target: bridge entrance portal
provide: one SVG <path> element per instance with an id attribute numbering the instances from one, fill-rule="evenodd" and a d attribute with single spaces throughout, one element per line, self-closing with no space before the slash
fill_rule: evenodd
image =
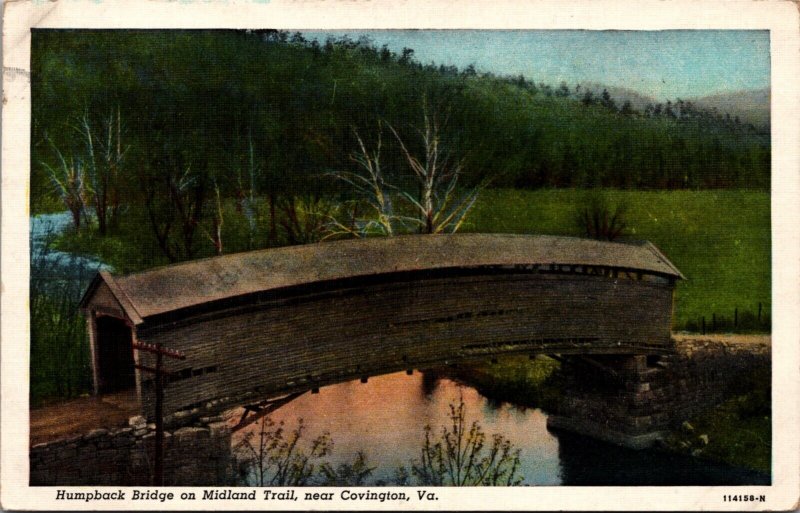
<path id="1" fill-rule="evenodd" d="M 97 360 L 99 393 L 109 393 L 135 387 L 135 373 L 132 340 L 132 330 L 123 320 L 108 316 L 101 316 L 96 319 L 97 335 Z"/>

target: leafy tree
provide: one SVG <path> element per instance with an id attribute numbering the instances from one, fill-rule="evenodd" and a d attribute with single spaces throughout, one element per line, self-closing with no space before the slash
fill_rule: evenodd
<path id="1" fill-rule="evenodd" d="M 620 113 L 625 116 L 628 117 L 632 116 L 634 113 L 634 111 L 632 107 L 631 102 L 626 100 L 623 104 L 622 108 L 620 109 Z"/>
<path id="2" fill-rule="evenodd" d="M 616 110 L 616 104 L 607 89 L 604 89 L 601 96 L 601 105 L 611 110 Z"/>
<path id="3" fill-rule="evenodd" d="M 193 258 L 196 251 L 195 240 L 196 231 L 202 220 L 206 199 L 207 188 L 206 177 L 202 174 L 193 170 L 189 164 L 184 164 L 180 158 L 165 156 L 164 160 L 157 161 L 165 165 L 158 166 L 162 173 L 141 174 L 139 180 L 145 199 L 145 204 L 152 231 L 163 254 L 172 262 Z"/>

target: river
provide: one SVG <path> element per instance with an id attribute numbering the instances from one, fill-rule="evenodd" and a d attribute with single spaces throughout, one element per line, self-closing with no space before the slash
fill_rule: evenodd
<path id="1" fill-rule="evenodd" d="M 473 388 L 447 378 L 433 377 L 416 372 L 411 376 L 401 373 L 370 378 L 367 384 L 355 381 L 322 388 L 318 394 L 306 394 L 269 415 L 275 423 L 282 421 L 291 429 L 301 417 L 308 429 L 304 438 L 308 441 L 327 430 L 334 443 L 333 453 L 326 458 L 334 465 L 352 461 L 357 451 L 365 451 L 370 465 L 376 467 L 368 484 L 384 482 L 391 485 L 397 466 L 409 467 L 411 458 L 419 459 L 426 425 L 430 425 L 437 434 L 449 423 L 449 404 L 464 401 L 468 426 L 473 420 L 478 420 L 489 441 L 494 433 L 502 434 L 520 450 L 520 474 L 525 485 L 617 486 L 636 485 L 716 485 L 769 484 L 769 477 L 755 472 L 656 450 L 633 451 L 568 433 L 548 431 L 546 425 L 547 414 L 539 409 L 523 408 L 490 400 Z M 237 440 L 248 430 L 258 432 L 257 423 L 234 435 Z"/>
<path id="2" fill-rule="evenodd" d="M 97 259 L 73 254 L 51 248 L 51 242 L 53 238 L 71 226 L 72 219 L 69 212 L 42 214 L 30 217 L 30 243 L 31 279 L 38 280 L 42 291 L 60 282 L 67 282 L 72 286 L 68 287 L 81 293 L 98 270 L 112 271 L 112 267 Z"/>

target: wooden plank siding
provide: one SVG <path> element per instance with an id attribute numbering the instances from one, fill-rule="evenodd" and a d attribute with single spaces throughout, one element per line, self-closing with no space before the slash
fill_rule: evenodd
<path id="1" fill-rule="evenodd" d="M 508 353 L 656 354 L 672 351 L 670 335 L 674 282 L 684 276 L 650 242 L 624 244 L 562 237 L 474 234 L 342 241 L 244 253 L 183 263 L 120 277 L 99 273 L 80 302 L 90 319 L 102 314 L 122 318 L 132 330 L 133 339 L 184 352 L 186 361 L 167 360 L 165 366 L 174 372 L 167 387 L 164 406 L 166 414 L 218 399 L 235 407 L 248 396 L 253 402 L 284 393 L 302 391 L 351 379 L 411 368 L 421 368 Z M 152 416 L 154 394 L 150 375 L 137 372 L 136 382 L 145 415 Z M 154 355 L 136 350 L 136 364 L 154 367 Z M 104 343 L 102 333 L 91 333 L 93 346 Z M 95 378 L 101 362 L 94 358 Z"/>
<path id="2" fill-rule="evenodd" d="M 139 340 L 164 345 L 187 353 L 185 362 L 168 362 L 172 370 L 190 369 L 204 372 L 170 382 L 165 399 L 165 411 L 173 411 L 218 397 L 235 395 L 253 390 L 270 395 L 383 372 L 504 353 L 568 352 L 595 353 L 653 353 L 669 349 L 672 293 L 671 285 L 598 276 L 545 274 L 483 275 L 417 282 L 395 282 L 304 297 L 297 302 L 274 301 L 226 311 L 225 315 L 186 319 L 178 327 L 138 332 Z M 151 393 L 143 395 L 145 411 L 151 411 Z M 152 366 L 152 356 L 140 352 L 140 361 Z"/>

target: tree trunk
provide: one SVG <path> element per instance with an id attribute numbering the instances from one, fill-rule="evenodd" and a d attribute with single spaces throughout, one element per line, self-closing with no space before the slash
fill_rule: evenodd
<path id="1" fill-rule="evenodd" d="M 271 245 L 275 244 L 277 241 L 277 231 L 276 208 L 276 199 L 275 194 L 271 192 L 269 195 L 270 221 L 270 226 L 269 241 Z"/>
<path id="2" fill-rule="evenodd" d="M 76 231 L 79 231 L 80 227 L 80 208 L 71 207 L 70 210 L 73 220 L 73 221 Z"/>

